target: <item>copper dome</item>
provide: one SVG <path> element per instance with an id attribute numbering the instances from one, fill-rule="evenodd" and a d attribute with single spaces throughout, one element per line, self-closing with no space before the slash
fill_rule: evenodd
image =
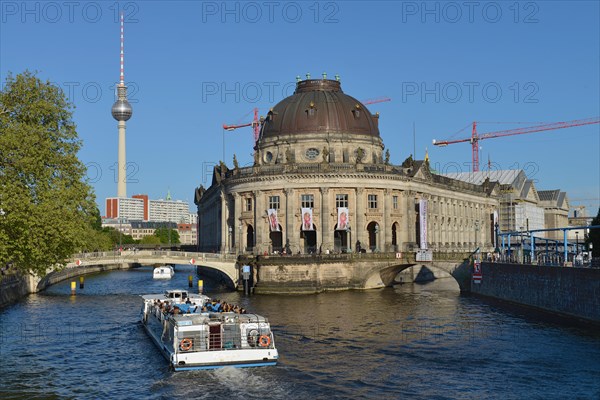
<path id="1" fill-rule="evenodd" d="M 294 135 L 306 133 L 332 133 L 366 135 L 379 137 L 377 117 L 372 115 L 362 103 L 349 95 L 344 94 L 339 81 L 323 79 L 310 79 L 298 82 L 294 94 L 286 98 L 273 107 L 267 117 L 263 126 L 261 138 L 267 138 L 285 135 Z"/>

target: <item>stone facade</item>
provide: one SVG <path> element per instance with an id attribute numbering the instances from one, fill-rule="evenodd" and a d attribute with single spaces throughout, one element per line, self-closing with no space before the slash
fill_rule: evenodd
<path id="1" fill-rule="evenodd" d="M 198 243 L 200 251 L 214 251 L 261 254 L 286 251 L 296 253 L 356 251 L 359 243 L 363 250 L 378 252 L 416 251 L 423 241 L 430 251 L 472 251 L 477 247 L 492 249 L 494 237 L 493 215 L 499 206 L 498 184 L 486 180 L 480 184 L 473 184 L 431 173 L 428 162 L 412 160 L 411 156 L 401 165 L 390 165 L 378 128 L 378 115 L 372 115 L 362 103 L 342 93 L 339 82 L 324 80 L 299 81 L 295 94 L 279 103 L 270 111 L 261 128 L 261 136 L 255 146 L 254 166 L 230 169 L 223 164 L 215 168 L 211 185 L 208 189 L 199 186 L 195 193 L 195 202 L 198 207 L 199 227 Z M 302 230 L 301 208 L 311 208 L 314 230 Z M 349 210 L 349 229 L 337 229 L 339 207 Z M 270 229 L 268 209 L 276 210 L 279 230 Z M 427 200 L 427 211 L 421 217 L 420 200 Z"/>
<path id="2" fill-rule="evenodd" d="M 569 204 L 567 194 L 558 190 L 547 190 L 545 191 L 538 191 L 540 199 L 540 205 L 544 207 L 545 226 L 547 229 L 560 228 L 565 227 L 569 225 L 568 215 L 569 211 Z M 551 231 L 546 234 L 549 239 L 560 240 L 564 240 L 563 231 Z"/>

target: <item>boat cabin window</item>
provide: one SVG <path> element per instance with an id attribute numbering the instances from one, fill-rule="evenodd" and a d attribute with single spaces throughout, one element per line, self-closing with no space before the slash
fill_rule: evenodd
<path id="1" fill-rule="evenodd" d="M 165 294 L 167 298 L 176 299 L 185 299 L 188 297 L 188 293 L 185 291 L 166 291 L 166 293 Z"/>

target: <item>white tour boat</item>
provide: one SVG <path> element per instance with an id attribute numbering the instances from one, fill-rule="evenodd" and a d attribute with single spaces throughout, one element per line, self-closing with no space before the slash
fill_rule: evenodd
<path id="1" fill-rule="evenodd" d="M 269 322 L 262 316 L 254 314 L 240 314 L 232 312 L 221 312 L 205 311 L 212 307 L 211 301 L 207 296 L 189 293 L 184 290 L 168 290 L 163 294 L 143 295 L 142 322 L 146 330 L 175 371 L 218 368 L 227 366 L 248 367 L 276 365 L 278 354 Z"/>
<path id="2" fill-rule="evenodd" d="M 172 266 L 159 266 L 161 267 L 156 267 L 153 272 L 153 278 L 156 279 L 171 279 L 174 275 L 174 270 Z"/>

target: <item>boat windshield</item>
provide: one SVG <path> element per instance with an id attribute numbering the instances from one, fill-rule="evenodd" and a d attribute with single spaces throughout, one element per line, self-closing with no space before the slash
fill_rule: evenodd
<path id="1" fill-rule="evenodd" d="M 168 298 L 173 299 L 185 299 L 189 296 L 188 295 L 187 291 L 175 290 L 169 290 L 165 292 L 165 296 Z"/>

